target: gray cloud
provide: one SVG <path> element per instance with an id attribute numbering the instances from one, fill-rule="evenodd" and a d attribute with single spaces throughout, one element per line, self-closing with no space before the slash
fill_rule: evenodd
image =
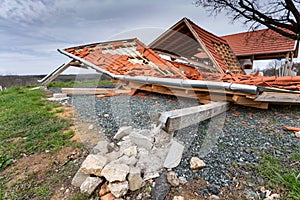
<path id="1" fill-rule="evenodd" d="M 175 23 L 183 17 L 187 17 L 191 19 L 201 26 L 218 35 L 240 31 L 242 30 L 241 25 L 233 26 L 228 25 L 228 20 L 222 16 L 217 18 L 209 17 L 204 9 L 195 7 L 191 1 L 181 0 L 155 0 L 151 1 L 129 0 L 50 0 L 1 0 L 0 5 L 0 73 L 8 72 L 13 73 L 48 73 L 67 58 L 57 53 L 56 49 L 87 43 L 102 41 L 112 38 L 125 37 L 138 37 L 148 42 L 159 33 L 163 31 Z M 29 66 L 24 69 L 24 65 Z"/>

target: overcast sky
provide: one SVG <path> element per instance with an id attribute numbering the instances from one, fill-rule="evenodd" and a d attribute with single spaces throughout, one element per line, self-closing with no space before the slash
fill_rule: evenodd
<path id="1" fill-rule="evenodd" d="M 168 28 L 184 17 L 189 18 L 201 27 L 219 36 L 229 34 L 245 31 L 248 29 L 240 23 L 232 23 L 227 17 L 220 15 L 216 17 L 211 16 L 202 8 L 193 6 L 193 0 L 153 0 L 149 1 L 133 0 L 53 0 L 0 0 L 0 74 L 47 74 L 63 63 L 68 62 L 68 58 L 56 51 L 59 48 L 64 48 L 87 43 L 105 41 L 125 37 L 130 38 L 137 37 L 142 41 L 147 44 L 153 39 Z"/>

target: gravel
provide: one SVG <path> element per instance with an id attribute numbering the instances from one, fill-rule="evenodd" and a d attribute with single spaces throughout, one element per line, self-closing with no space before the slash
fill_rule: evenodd
<path id="1" fill-rule="evenodd" d="M 212 185 L 204 191 L 199 191 L 199 194 L 207 191 L 212 194 L 218 194 L 220 189 L 225 186 L 232 186 L 235 180 L 246 175 L 255 179 L 263 184 L 264 180 L 262 177 L 255 177 L 254 172 L 247 170 L 249 167 L 257 165 L 263 152 L 272 152 L 275 157 L 284 157 L 287 159 L 286 153 L 299 153 L 300 142 L 293 134 L 282 129 L 282 126 L 289 126 L 300 127 L 300 107 L 291 107 L 273 106 L 267 110 L 262 110 L 233 105 L 231 105 L 230 109 L 225 113 L 211 119 L 175 132 L 173 136 L 186 146 L 181 163 L 175 170 L 178 176 L 182 176 L 190 180 L 194 178 L 200 177 L 207 181 Z M 73 96 L 70 102 L 75 108 L 79 114 L 79 118 L 83 120 L 87 120 L 97 124 L 98 128 L 110 139 L 120 126 L 126 126 L 130 125 L 138 129 L 150 128 L 152 124 L 157 122 L 159 112 L 199 105 L 196 100 L 156 94 L 142 94 L 144 95 L 130 96 L 124 95 L 101 98 L 96 98 L 93 96 Z M 194 156 L 199 157 L 206 163 L 207 167 L 196 172 L 192 172 L 189 167 L 189 159 Z M 249 187 L 254 186 L 254 183 L 249 182 Z M 238 170 L 233 166 L 238 166 Z"/>

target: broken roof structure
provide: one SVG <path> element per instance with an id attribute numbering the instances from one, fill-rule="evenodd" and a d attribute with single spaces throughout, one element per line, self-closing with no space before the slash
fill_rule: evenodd
<path id="1" fill-rule="evenodd" d="M 223 39 L 201 28 L 187 18 L 183 18 L 152 42 L 149 46 L 154 50 L 159 53 L 188 58 L 190 61 L 194 61 L 202 64 L 203 68 L 208 68 L 212 72 L 218 72 L 223 73 L 227 70 L 229 70 L 233 73 L 244 73 L 240 66 L 237 59 L 226 40 Z"/>
<path id="2" fill-rule="evenodd" d="M 269 102 L 275 102 L 293 103 L 300 104 L 300 82 L 299 77 L 294 77 L 288 76 L 283 78 L 273 77 L 262 77 L 257 74 L 253 75 L 245 75 L 234 52 L 227 41 L 229 37 L 221 38 L 201 28 L 187 18 L 184 18 L 177 23 L 152 42 L 149 47 L 144 44 L 136 38 L 130 39 L 95 43 L 66 48 L 57 50 L 72 59 L 70 62 L 59 67 L 44 78 L 40 82 L 45 85 L 52 81 L 57 76 L 69 67 L 91 68 L 98 72 L 106 75 L 113 79 L 121 80 L 124 87 L 131 89 L 136 88 L 147 91 L 181 96 L 199 99 L 200 102 L 217 101 L 231 101 L 238 104 L 259 108 L 267 108 Z M 236 44 L 235 50 L 239 56 L 263 55 L 263 51 L 270 55 L 273 53 L 269 48 L 255 47 L 256 42 L 253 42 L 253 46 L 245 46 L 246 51 L 240 50 L 242 44 Z M 286 45 L 288 52 L 292 42 L 290 40 L 288 44 L 278 42 L 281 46 L 281 53 Z M 277 92 L 284 92 L 294 97 L 287 99 L 285 95 L 278 96 Z M 263 92 L 264 97 L 256 101 Z M 275 92 L 278 98 L 273 98 Z M 253 54 L 249 54 L 244 52 L 250 52 L 250 49 Z M 280 52 L 275 52 L 278 57 Z M 268 92 L 273 92 L 270 96 Z"/>

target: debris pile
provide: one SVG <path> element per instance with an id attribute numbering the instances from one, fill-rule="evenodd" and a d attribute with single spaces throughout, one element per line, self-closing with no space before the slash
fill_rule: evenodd
<path id="1" fill-rule="evenodd" d="M 165 174 L 164 169 L 170 170 L 178 166 L 182 157 L 184 146 L 177 142 L 171 135 L 160 129 L 160 126 L 154 127 L 150 130 L 140 130 L 134 129 L 130 126 L 120 128 L 113 138 L 118 143 L 116 144 L 101 140 L 93 149 L 93 152 L 85 159 L 72 181 L 72 185 L 79 187 L 82 193 L 87 193 L 90 195 L 98 188 L 100 197 L 114 197 L 119 198 L 127 194 L 128 191 L 134 191 L 138 190 L 147 184 L 153 183 L 153 179 L 160 177 L 160 174 Z M 185 185 L 186 181 L 185 177 L 177 177 L 176 172 L 170 171 L 166 174 L 165 180 L 169 186 L 177 187 L 180 183 Z M 198 158 L 194 157 L 191 160 L 191 170 L 198 170 L 205 167 L 205 163 Z"/>
<path id="2" fill-rule="evenodd" d="M 263 76 L 258 76 L 258 73 L 252 75 L 234 74 L 216 74 L 202 73 L 201 75 L 203 80 L 212 81 L 228 82 L 233 83 L 251 85 L 266 87 L 270 87 L 289 90 L 293 90 L 300 91 L 300 76 L 291 76 L 277 77 L 273 76 L 269 77 Z"/>

